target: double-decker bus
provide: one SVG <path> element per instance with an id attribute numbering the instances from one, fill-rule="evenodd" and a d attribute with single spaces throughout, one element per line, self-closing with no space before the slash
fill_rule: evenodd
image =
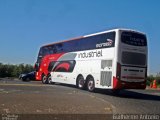
<path id="1" fill-rule="evenodd" d="M 93 34 L 87 35 L 77 38 L 46 45 L 42 46 L 40 49 L 37 61 L 35 66 L 36 70 L 36 80 L 42 80 L 43 83 L 56 83 L 54 82 L 76 85 L 77 87 L 82 89 L 85 88 L 89 91 L 94 91 L 95 88 L 108 89 L 116 90 L 121 89 L 146 89 L 147 65 L 147 61 L 148 55 L 146 34 L 134 30 L 126 29 L 114 29 L 110 30 Z"/>

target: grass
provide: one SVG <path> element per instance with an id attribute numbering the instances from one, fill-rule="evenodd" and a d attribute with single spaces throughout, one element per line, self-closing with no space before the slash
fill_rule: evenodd
<path id="1" fill-rule="evenodd" d="M 158 83 L 157 88 L 160 88 L 160 84 L 159 85 Z"/>

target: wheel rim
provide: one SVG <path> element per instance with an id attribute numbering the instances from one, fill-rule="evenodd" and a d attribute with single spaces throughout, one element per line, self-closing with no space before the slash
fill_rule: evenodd
<path id="1" fill-rule="evenodd" d="M 81 78 L 80 80 L 79 78 L 78 86 L 79 88 L 83 88 L 84 84 L 84 80 Z"/>
<path id="2" fill-rule="evenodd" d="M 84 87 L 84 81 L 85 83 L 83 76 L 79 76 L 77 80 L 78 81 L 77 86 L 78 88 L 83 89 Z"/>
<path id="3" fill-rule="evenodd" d="M 49 85 L 52 81 L 51 76 L 49 76 L 48 79 L 48 80 Z"/>
<path id="4" fill-rule="evenodd" d="M 45 77 L 44 75 L 42 80 L 44 84 L 46 81 L 46 76 Z"/>
<path id="5" fill-rule="evenodd" d="M 94 81 L 93 80 L 89 80 L 88 83 L 88 90 L 91 91 L 94 89 Z"/>

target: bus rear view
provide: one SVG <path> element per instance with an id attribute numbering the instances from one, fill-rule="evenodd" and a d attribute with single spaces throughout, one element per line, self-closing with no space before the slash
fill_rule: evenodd
<path id="1" fill-rule="evenodd" d="M 147 69 L 147 42 L 146 35 L 142 33 L 134 31 L 128 30 L 119 30 L 119 39 L 117 47 L 117 59 L 116 76 L 113 80 L 113 89 L 145 89 L 146 87 Z"/>

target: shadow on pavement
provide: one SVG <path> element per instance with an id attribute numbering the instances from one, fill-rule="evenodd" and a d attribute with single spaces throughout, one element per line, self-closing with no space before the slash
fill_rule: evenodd
<path id="1" fill-rule="evenodd" d="M 149 93 L 147 93 L 147 90 L 141 90 L 140 91 L 136 90 L 138 91 L 130 90 L 125 89 L 127 90 L 121 90 L 120 93 L 116 94 L 112 93 L 112 91 L 110 90 L 105 90 L 97 89 L 95 93 L 103 94 L 108 95 L 109 95 L 122 98 L 135 99 L 150 100 L 156 101 L 160 101 L 160 96 Z M 146 93 L 143 93 L 144 92 Z"/>
<path id="2" fill-rule="evenodd" d="M 113 96 L 122 98 L 135 99 L 150 100 L 156 101 L 160 101 L 160 96 L 156 95 L 152 95 L 151 93 L 147 93 L 147 90 L 134 90 L 136 91 L 132 90 L 126 90 L 128 89 L 122 90 L 118 93 L 114 93 L 110 90 L 98 89 L 96 89 L 94 93 L 100 94 Z M 60 83 L 56 84 L 58 83 L 55 84 L 58 85 L 72 88 L 76 88 L 78 91 L 78 88 L 76 86 L 72 85 L 64 84 Z M 82 91 L 87 92 L 86 90 L 82 90 Z"/>

